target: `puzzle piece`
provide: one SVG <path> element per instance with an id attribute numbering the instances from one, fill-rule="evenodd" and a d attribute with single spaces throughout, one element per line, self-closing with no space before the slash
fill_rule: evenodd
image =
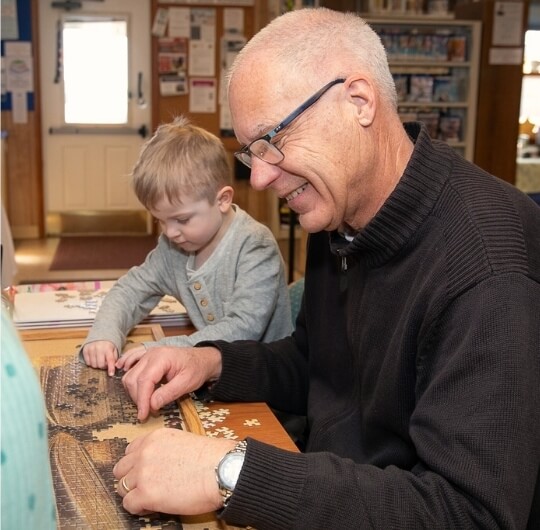
<path id="1" fill-rule="evenodd" d="M 219 427 L 213 431 L 209 431 L 205 434 L 210 437 L 222 437 L 228 439 L 237 439 L 238 437 L 232 429 L 225 427 Z"/>

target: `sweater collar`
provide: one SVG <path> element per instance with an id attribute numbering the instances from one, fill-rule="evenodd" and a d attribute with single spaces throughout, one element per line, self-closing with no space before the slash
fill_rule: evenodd
<path id="1" fill-rule="evenodd" d="M 349 242 L 337 232 L 330 232 L 330 244 L 332 252 L 337 253 L 342 257 L 357 255 L 370 266 L 379 266 L 391 259 L 404 247 L 428 216 L 438 198 L 451 170 L 453 150 L 444 144 L 432 142 L 425 126 L 416 122 L 403 125 L 415 145 L 412 155 L 398 184 L 381 208 L 367 226 L 357 234 L 353 241 Z"/>

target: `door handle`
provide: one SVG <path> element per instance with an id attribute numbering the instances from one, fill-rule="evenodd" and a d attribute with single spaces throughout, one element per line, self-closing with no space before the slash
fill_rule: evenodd
<path id="1" fill-rule="evenodd" d="M 143 86 L 143 74 L 142 72 L 138 72 L 137 91 L 137 105 L 142 108 L 146 107 L 146 101 L 144 97 L 143 89 L 142 84 Z"/>
<path id="2" fill-rule="evenodd" d="M 118 127 L 114 128 L 104 127 L 80 127 L 72 126 L 50 127 L 49 132 L 50 135 L 125 135 L 131 135 L 136 134 L 140 136 L 144 139 L 148 136 L 149 130 L 145 123 L 138 128 L 126 127 Z"/>

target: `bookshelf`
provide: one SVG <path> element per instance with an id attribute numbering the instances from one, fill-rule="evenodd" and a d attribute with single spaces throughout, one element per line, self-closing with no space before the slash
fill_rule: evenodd
<path id="1" fill-rule="evenodd" d="M 445 17 L 440 19 L 429 16 L 394 19 L 387 17 L 375 18 L 365 14 L 365 19 L 380 36 L 387 51 L 390 68 L 395 80 L 398 96 L 398 109 L 403 121 L 421 121 L 425 123 L 432 137 L 444 140 L 469 160 L 473 160 L 475 136 L 479 67 L 481 22 L 475 21 L 459 21 Z"/>

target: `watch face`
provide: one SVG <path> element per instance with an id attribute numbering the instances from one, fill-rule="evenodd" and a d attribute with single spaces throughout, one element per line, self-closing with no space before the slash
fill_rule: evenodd
<path id="1" fill-rule="evenodd" d="M 219 466 L 217 472 L 220 484 L 222 487 L 232 491 L 235 487 L 245 458 L 245 453 L 229 453 L 224 457 Z"/>

